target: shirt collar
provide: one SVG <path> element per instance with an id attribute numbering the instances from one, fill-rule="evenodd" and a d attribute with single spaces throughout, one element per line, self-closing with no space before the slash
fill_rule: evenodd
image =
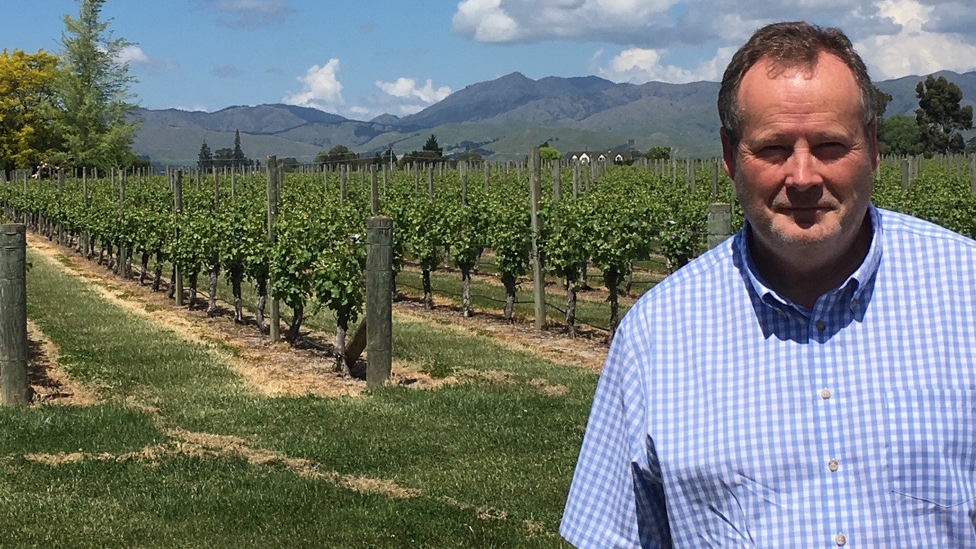
<path id="1" fill-rule="evenodd" d="M 882 255 L 882 234 L 881 213 L 871 204 L 868 209 L 868 214 L 872 228 L 872 237 L 868 251 L 864 259 L 857 269 L 834 291 L 850 289 L 852 298 L 860 300 L 868 282 L 878 270 Z M 768 305 L 777 304 L 794 308 L 806 314 L 805 308 L 780 295 L 768 286 L 759 274 L 752 258 L 748 243 L 749 222 L 745 221 L 742 228 L 736 235 L 733 242 L 734 253 L 738 256 L 740 265 L 745 267 L 745 275 L 755 293 L 759 296 L 762 302 Z"/>

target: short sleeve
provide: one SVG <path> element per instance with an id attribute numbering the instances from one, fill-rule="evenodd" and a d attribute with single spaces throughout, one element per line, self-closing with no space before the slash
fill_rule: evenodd
<path id="1" fill-rule="evenodd" d="M 656 548 L 671 546 L 663 487 L 652 440 L 648 437 L 645 419 L 647 415 L 644 383 L 625 333 L 618 332 L 597 386 L 580 454 L 559 531 L 567 541 L 581 549 L 632 548 Z"/>

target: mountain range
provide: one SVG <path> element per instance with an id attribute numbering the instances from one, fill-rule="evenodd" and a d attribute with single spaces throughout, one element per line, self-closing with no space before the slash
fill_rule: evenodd
<path id="1" fill-rule="evenodd" d="M 159 165 L 195 166 L 203 142 L 212 150 L 233 147 L 235 132 L 240 131 L 242 148 L 248 157 L 261 160 L 268 156 L 293 157 L 303 163 L 311 163 L 317 153 L 341 144 L 360 154 L 372 156 L 392 149 L 398 154 L 420 150 L 432 134 L 448 156 L 473 151 L 494 162 L 520 159 L 529 148 L 546 142 L 564 154 L 571 151 L 627 148 L 645 151 L 654 146 L 668 146 L 679 157 L 704 157 L 720 155 L 716 102 L 719 86 L 715 81 L 678 84 L 651 82 L 643 84 L 615 83 L 595 76 L 570 78 L 550 77 L 534 80 L 516 72 L 493 80 L 470 85 L 416 114 L 402 117 L 386 114 L 369 121 L 359 121 L 307 107 L 278 104 L 235 106 L 212 112 L 136 109 L 134 116 L 141 122 L 132 148 Z M 917 104 L 914 87 L 925 77 L 912 76 L 875 83 L 879 89 L 893 96 L 885 114 L 913 114 Z M 963 92 L 963 104 L 973 105 L 976 98 L 976 72 L 958 73 L 943 71 L 934 74 L 957 84 Z"/>

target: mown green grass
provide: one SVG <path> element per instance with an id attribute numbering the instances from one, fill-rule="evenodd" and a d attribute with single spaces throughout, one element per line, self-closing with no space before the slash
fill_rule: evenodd
<path id="1" fill-rule="evenodd" d="M 547 362 L 478 337 L 428 323 L 398 321 L 394 328 L 394 358 L 427 365 L 441 375 L 460 374 L 463 382 L 431 391 L 392 386 L 357 397 L 262 398 L 220 362 L 219 353 L 179 340 L 170 332 L 109 305 L 42 256 L 31 254 L 28 314 L 59 347 L 68 373 L 98 390 L 102 403 L 82 408 L 52 405 L 0 410 L 0 547 L 541 547 L 567 547 L 555 534 L 597 375 L 590 371 Z M 205 458 L 171 453 L 156 459 L 96 459 L 92 456 L 116 456 L 169 442 L 171 428 L 241 438 L 252 448 L 311 461 L 322 476 L 303 479 L 279 463 L 253 465 L 234 455 Z M 330 479 L 337 475 L 389 481 L 417 496 L 403 499 L 384 494 L 355 492 Z M 29 455 L 80 452 L 90 456 L 87 460 L 43 466 Z M 552 395 L 537 388 L 539 380 L 565 389 Z"/>

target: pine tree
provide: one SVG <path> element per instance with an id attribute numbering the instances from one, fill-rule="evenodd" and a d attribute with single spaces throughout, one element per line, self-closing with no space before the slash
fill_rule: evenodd
<path id="1" fill-rule="evenodd" d="M 247 158 L 242 149 L 241 144 L 240 134 L 239 130 L 236 130 L 233 150 L 232 161 L 234 167 L 238 167 L 247 166 L 249 163 Z"/>
<path id="2" fill-rule="evenodd" d="M 198 168 L 201 170 L 210 170 L 213 166 L 213 154 L 206 142 L 203 142 L 198 155 Z"/>
<path id="3" fill-rule="evenodd" d="M 428 139 L 424 146 L 422 150 L 435 153 L 435 156 L 438 157 L 442 156 L 443 150 L 439 145 L 435 135 L 433 133 Z"/>

